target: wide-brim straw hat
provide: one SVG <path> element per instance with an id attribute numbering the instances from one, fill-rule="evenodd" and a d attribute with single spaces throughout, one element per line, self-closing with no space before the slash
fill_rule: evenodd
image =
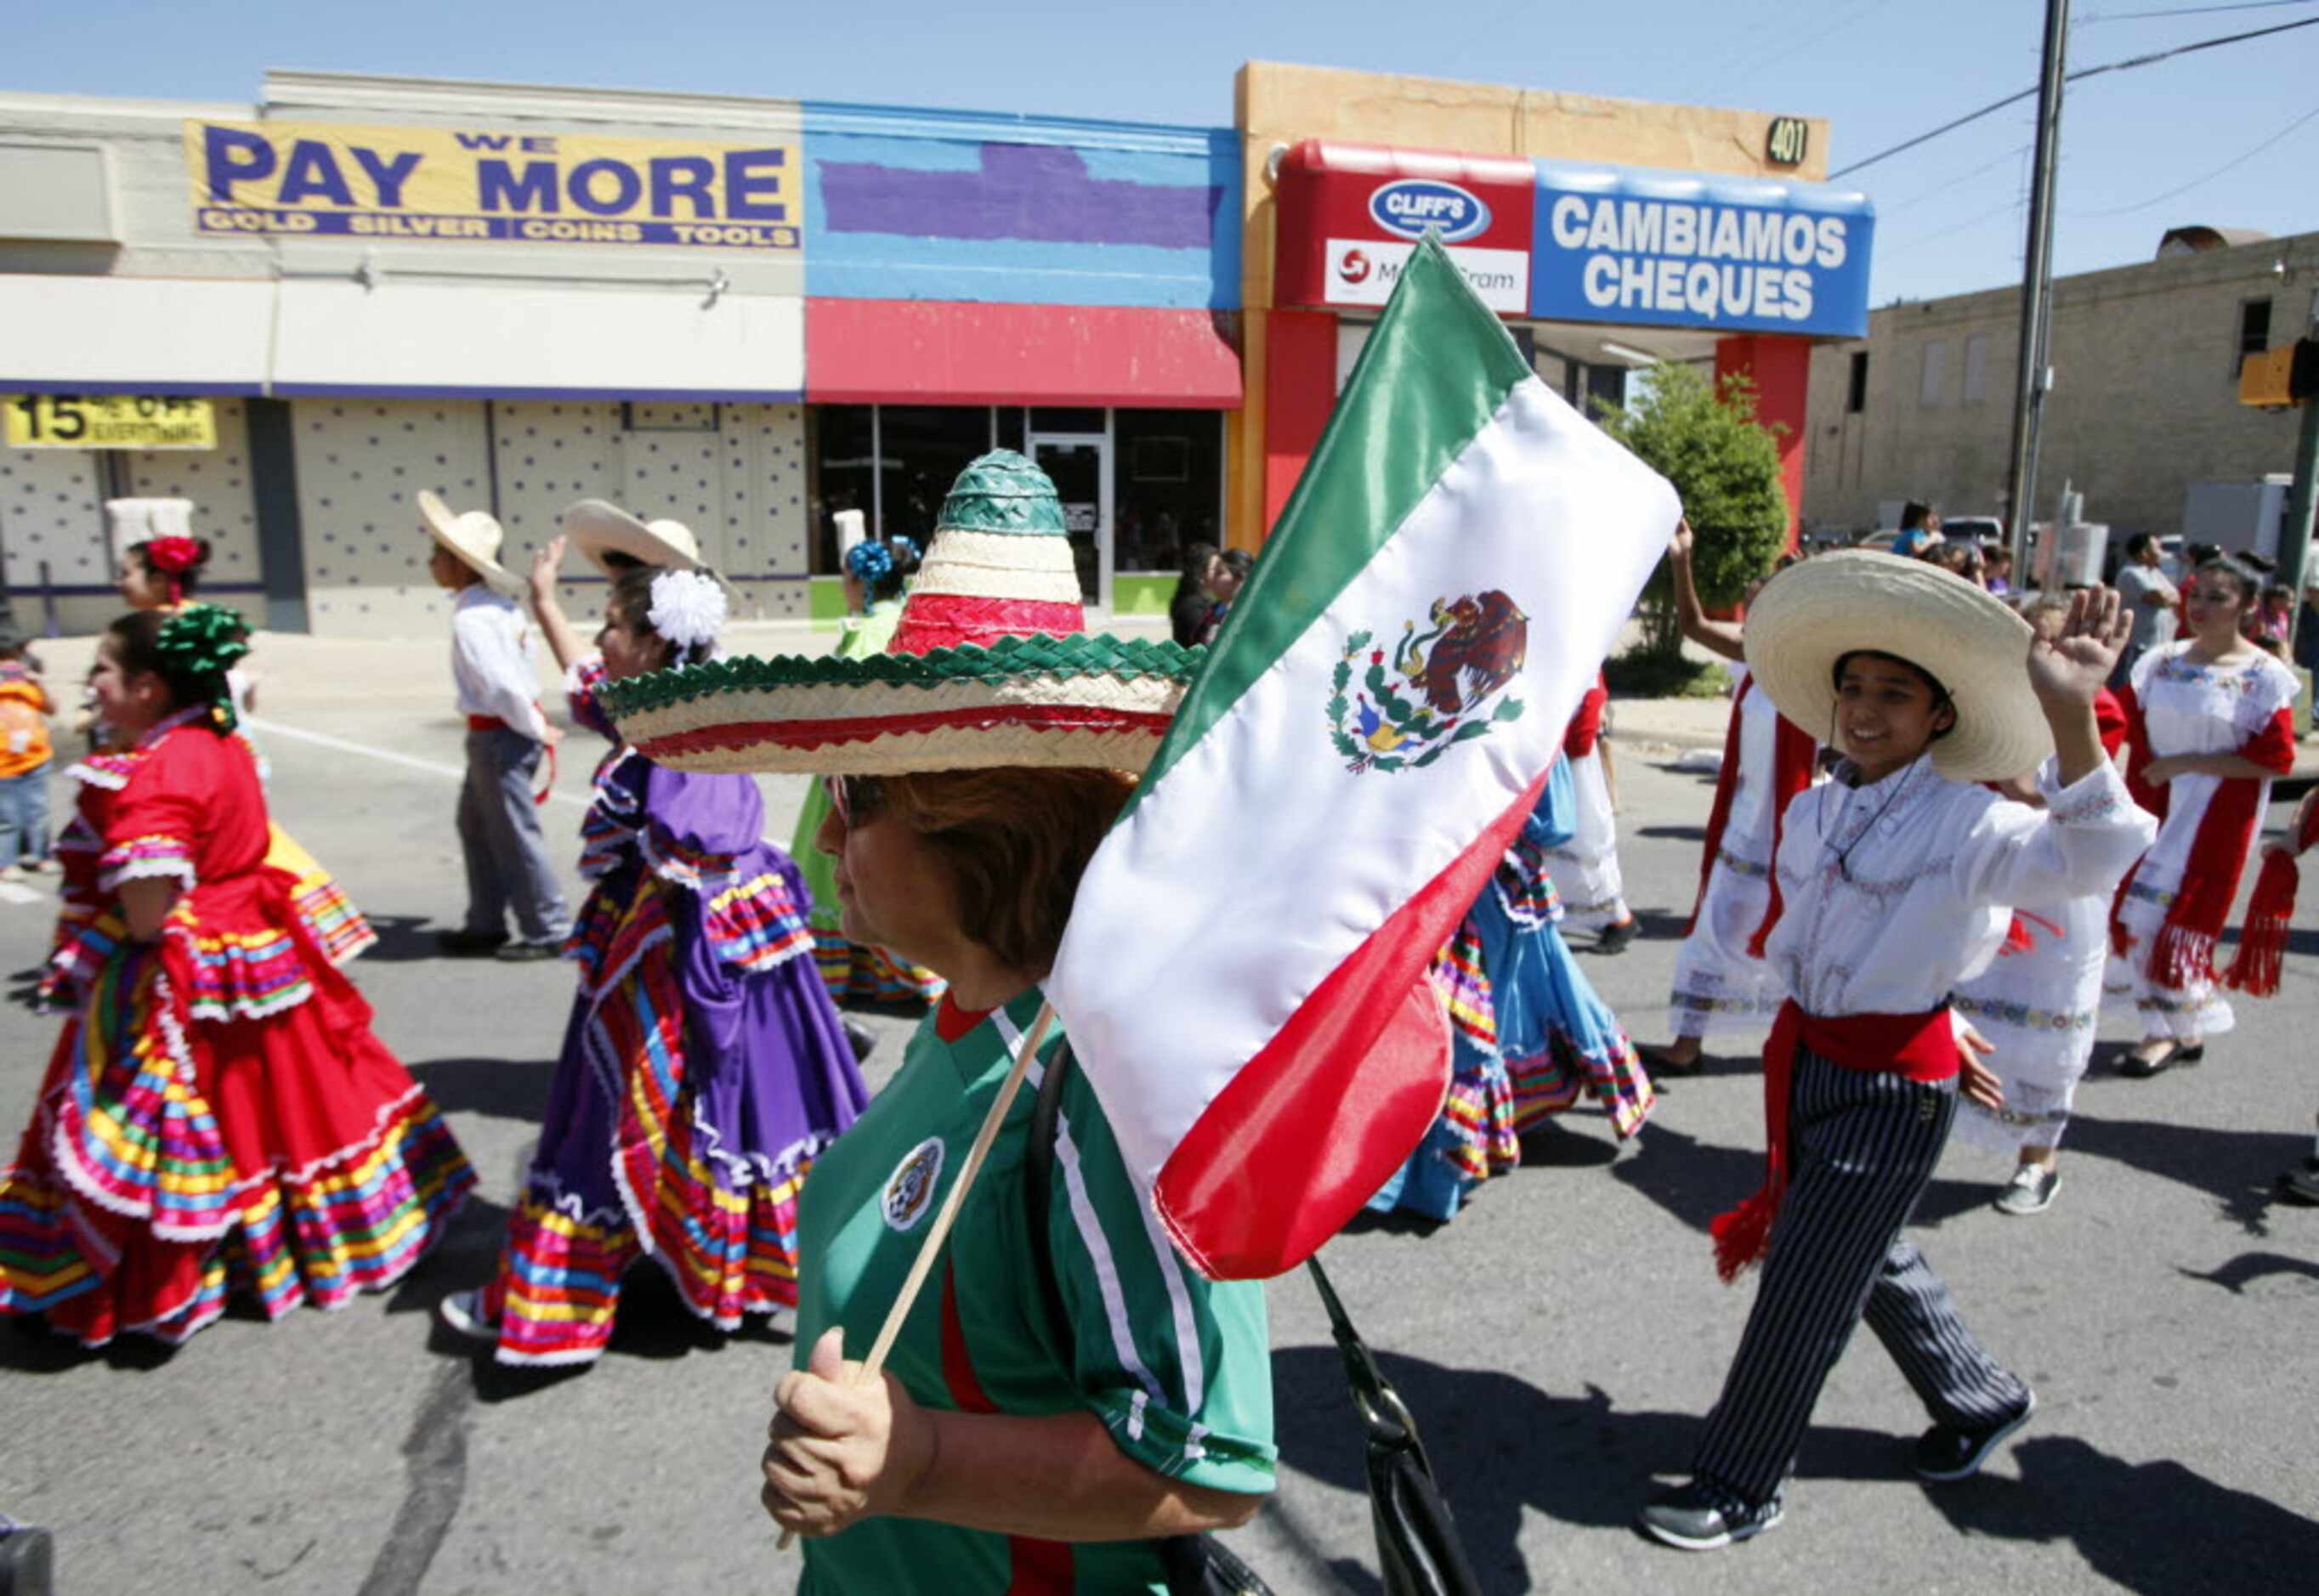
<path id="1" fill-rule="evenodd" d="M 1834 667 L 1848 653 L 1871 652 L 1903 659 L 1937 680 L 1955 708 L 1955 726 L 1930 745 L 1934 767 L 1942 776 L 1960 781 L 1995 780 L 2032 772 L 2053 749 L 2050 729 L 2032 690 L 2026 663 L 2034 630 L 2026 620 L 1980 587 L 1936 565 L 1877 552 L 1850 551 L 1815 557 L 1786 570 L 1764 586 L 1746 618 L 1744 636 L 1746 667 L 1784 718 L 1817 736 L 1831 736 L 1836 702 Z"/>
<path id="2" fill-rule="evenodd" d="M 414 497 L 424 527 L 434 539 L 497 590 L 512 594 L 519 591 L 524 583 L 498 562 L 505 536 L 495 517 L 477 509 L 455 514 L 438 495 L 428 490 L 420 490 Z"/>
<path id="3" fill-rule="evenodd" d="M 698 571 L 704 566 L 696 536 L 681 522 L 666 518 L 645 521 L 606 501 L 589 498 L 567 507 L 561 514 L 562 528 L 582 555 L 608 575 L 615 573 L 603 556 L 608 553 L 624 555 L 649 568 Z"/>
<path id="4" fill-rule="evenodd" d="M 626 741 L 656 762 L 687 771 L 887 775 L 996 767 L 1105 768 L 1140 772 L 1150 760 L 1205 651 L 1087 632 L 1070 544 L 1052 482 L 1024 455 L 1001 449 L 971 462 L 952 486 L 886 654 L 855 658 L 791 656 L 727 659 L 606 684 L 599 692 Z"/>

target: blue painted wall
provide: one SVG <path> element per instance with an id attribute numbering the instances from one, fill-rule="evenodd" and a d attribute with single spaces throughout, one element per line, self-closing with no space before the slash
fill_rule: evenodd
<path id="1" fill-rule="evenodd" d="M 1240 304 L 1241 180 L 1237 135 L 1232 131 L 805 103 L 806 287 L 808 296 L 1229 310 Z"/>

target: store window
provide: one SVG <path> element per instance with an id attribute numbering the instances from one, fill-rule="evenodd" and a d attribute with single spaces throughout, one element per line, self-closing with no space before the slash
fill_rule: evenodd
<path id="1" fill-rule="evenodd" d="M 2265 352 L 2269 347 L 2272 300 L 2269 297 L 2242 302 L 2236 354 L 2233 365 L 2233 381 L 2247 355 Z"/>
<path id="2" fill-rule="evenodd" d="M 1192 542 L 1219 543 L 1223 460 L 1222 419 L 1218 412 L 1122 409 L 1114 412 L 1114 570 L 1129 573 L 1176 572 L 1180 566 L 1182 546 Z"/>
<path id="3" fill-rule="evenodd" d="M 1220 542 L 1224 464 L 1223 416 L 1217 411 L 1022 406 L 973 407 L 826 405 L 808 408 L 807 430 L 814 512 L 808 569 L 815 576 L 837 574 L 835 515 L 858 509 L 870 527 L 929 543 L 942 502 L 960 469 L 992 446 L 1026 449 L 1035 436 L 1054 470 L 1064 469 L 1058 450 L 1081 466 L 1084 479 L 1061 483 L 1067 502 L 1078 491 L 1086 525 L 1073 525 L 1075 550 L 1090 601 L 1102 601 L 1100 572 L 1173 574 L 1187 542 Z M 1103 559 L 1102 540 L 1110 537 L 1110 558 Z M 1112 502 L 1099 502 L 1107 480 Z"/>
<path id="4" fill-rule="evenodd" d="M 808 571 L 823 576 L 837 573 L 835 514 L 843 510 L 860 509 L 867 525 L 874 522 L 874 408 L 864 405 L 825 405 L 808 408 L 806 418 L 808 454 L 812 465 L 813 518 Z"/>
<path id="5" fill-rule="evenodd" d="M 1968 406 L 1981 404 L 1987 397 L 1987 361 L 1989 338 L 1987 334 L 1972 334 L 1965 340 L 1962 394 L 1962 402 Z"/>
<path id="6" fill-rule="evenodd" d="M 1870 355 L 1867 350 L 1853 352 L 1850 359 L 1849 385 L 1846 408 L 1848 413 L 1857 414 L 1864 412 L 1867 394 Z"/>
<path id="7" fill-rule="evenodd" d="M 880 524 L 887 536 L 907 536 L 923 549 L 929 544 L 942 504 L 960 471 L 991 447 L 991 414 L 989 407 L 878 406 L 878 437 L 882 491 Z"/>
<path id="8" fill-rule="evenodd" d="M 1945 385 L 1946 347 L 1945 340 L 1931 340 L 1923 346 L 1919 401 L 1920 409 L 1938 408 L 1942 403 Z"/>

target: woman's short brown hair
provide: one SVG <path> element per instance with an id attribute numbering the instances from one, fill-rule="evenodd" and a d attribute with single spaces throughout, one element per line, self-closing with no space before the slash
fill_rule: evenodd
<path id="1" fill-rule="evenodd" d="M 1082 873 L 1134 786 L 1134 776 L 1111 770 L 1011 767 L 891 777 L 880 783 L 880 812 L 919 833 L 940 855 L 958 891 L 961 931 L 1014 969 L 1042 975 L 1052 966 Z"/>

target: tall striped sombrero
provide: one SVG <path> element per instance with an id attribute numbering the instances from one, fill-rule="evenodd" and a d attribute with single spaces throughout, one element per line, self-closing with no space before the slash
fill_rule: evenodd
<path id="1" fill-rule="evenodd" d="M 1087 632 L 1064 514 L 1051 480 L 1024 455 L 1000 449 L 976 459 L 955 479 L 887 653 L 848 660 L 834 656 L 732 657 L 604 685 L 600 697 L 627 742 L 658 762 L 681 770 L 874 775 L 1009 766 L 1111 768 L 1140 772 L 1154 752 L 1205 650 Z"/>

